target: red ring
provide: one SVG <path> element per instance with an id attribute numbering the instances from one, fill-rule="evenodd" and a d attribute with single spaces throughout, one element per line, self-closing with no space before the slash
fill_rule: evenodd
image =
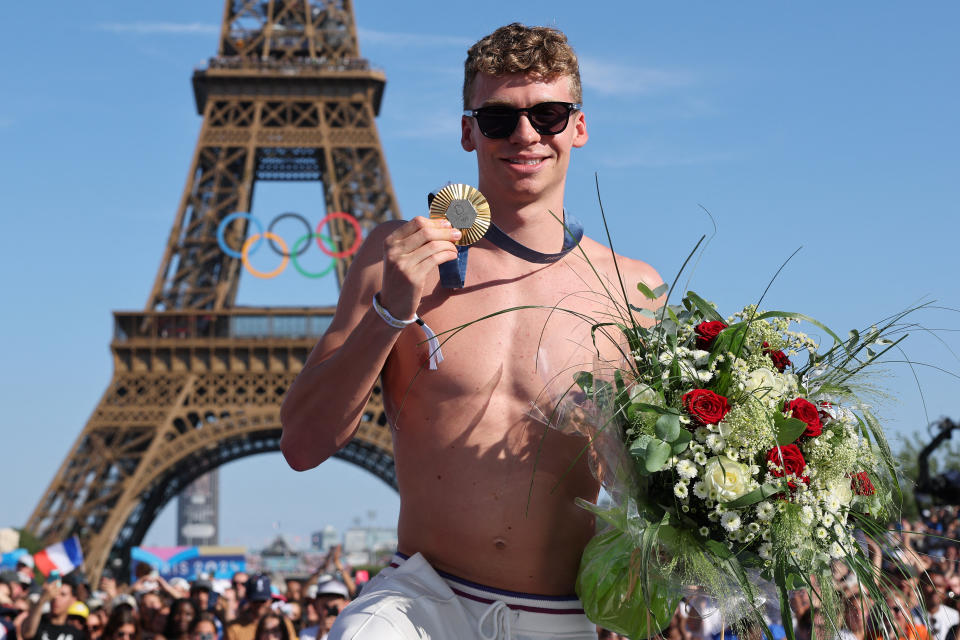
<path id="1" fill-rule="evenodd" d="M 342 258 L 350 256 L 354 254 L 358 251 L 363 240 L 361 226 L 355 217 L 349 214 L 342 212 L 333 212 L 321 219 L 316 228 L 318 246 L 323 253 L 333 258 Z M 352 246 L 342 251 L 333 252 L 326 248 L 319 237 L 322 229 L 329 220 L 335 218 L 339 218 L 347 220 L 353 227 L 355 231 L 355 240 Z"/>

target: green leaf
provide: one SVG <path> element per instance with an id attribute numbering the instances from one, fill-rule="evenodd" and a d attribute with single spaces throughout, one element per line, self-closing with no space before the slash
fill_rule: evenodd
<path id="1" fill-rule="evenodd" d="M 662 284 L 655 288 L 653 291 L 654 296 L 658 298 L 667 292 L 670 286 L 666 283 L 662 283 Z"/>
<path id="2" fill-rule="evenodd" d="M 638 290 L 647 298 L 651 300 L 655 300 L 658 297 L 647 285 L 642 282 L 638 282 L 637 285 Z"/>
<path id="3" fill-rule="evenodd" d="M 691 291 L 687 293 L 687 297 L 693 302 L 707 320 L 718 321 L 726 323 L 725 319 L 717 312 L 715 308 L 693 292 Z"/>
<path id="4" fill-rule="evenodd" d="M 657 317 L 654 311 L 648 309 L 637 307 L 633 304 L 629 304 L 629 308 L 636 313 L 643 317 L 653 319 Z"/>
<path id="5" fill-rule="evenodd" d="M 657 420 L 655 426 L 655 432 L 658 438 L 668 443 L 672 443 L 679 437 L 682 430 L 680 423 L 680 419 L 679 415 L 672 413 L 663 413 Z"/>
<path id="6" fill-rule="evenodd" d="M 776 435 L 777 444 L 783 446 L 794 443 L 804 432 L 807 428 L 807 424 L 801 420 L 794 418 L 789 418 L 776 411 L 773 416 Z"/>
<path id="7" fill-rule="evenodd" d="M 575 383 L 580 387 L 583 392 L 589 394 L 592 392 L 593 384 L 593 376 L 590 372 L 581 371 L 574 375 Z"/>
<path id="8" fill-rule="evenodd" d="M 653 438 L 648 444 L 645 451 L 646 455 L 644 461 L 645 468 L 651 473 L 656 472 L 661 470 L 672 453 L 672 448 L 668 443 L 658 439 Z"/>
<path id="9" fill-rule="evenodd" d="M 780 479 L 780 481 L 765 484 L 758 488 L 734 500 L 724 503 L 724 506 L 729 509 L 737 509 L 757 503 L 773 495 L 780 493 L 786 489 L 786 481 Z"/>
<path id="10" fill-rule="evenodd" d="M 672 451 L 675 456 L 685 451 L 692 439 L 692 433 L 684 429 L 682 430 L 677 439 L 672 442 Z"/>
<path id="11" fill-rule="evenodd" d="M 704 545 L 716 556 L 721 559 L 728 559 L 733 557 L 733 553 L 725 544 L 715 540 L 707 540 Z"/>

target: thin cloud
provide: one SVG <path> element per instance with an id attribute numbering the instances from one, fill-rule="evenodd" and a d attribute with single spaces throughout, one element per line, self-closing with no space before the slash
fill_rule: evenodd
<path id="1" fill-rule="evenodd" d="M 168 35 L 200 35 L 207 36 L 213 34 L 219 34 L 221 25 L 204 23 L 181 23 L 159 22 L 134 22 L 132 23 L 105 23 L 97 26 L 101 30 L 116 33 L 131 33 L 141 35 L 153 34 Z"/>
<path id="2" fill-rule="evenodd" d="M 453 46 L 465 48 L 473 44 L 473 40 L 463 37 L 442 35 L 434 33 L 423 34 L 399 32 L 387 32 L 362 28 L 358 28 L 358 38 L 362 44 L 374 44 L 387 46 L 404 47 L 419 46 L 417 47 Z"/>
<path id="3" fill-rule="evenodd" d="M 627 95 L 650 94 L 692 86 L 696 79 L 692 73 L 680 70 L 670 70 L 624 65 L 581 56 L 580 61 L 582 81 L 585 87 L 606 95 Z"/>

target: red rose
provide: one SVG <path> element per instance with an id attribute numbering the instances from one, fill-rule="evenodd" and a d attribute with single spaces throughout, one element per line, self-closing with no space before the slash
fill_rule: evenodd
<path id="1" fill-rule="evenodd" d="M 769 356 L 772 361 L 774 366 L 782 373 L 786 367 L 792 364 L 787 355 L 781 350 L 769 350 L 769 343 L 765 342 L 763 344 L 764 349 L 763 353 L 768 356 Z"/>
<path id="2" fill-rule="evenodd" d="M 696 343 L 698 348 L 705 350 L 709 350 L 714 340 L 728 325 L 720 321 L 709 321 L 702 322 L 693 328 L 696 334 Z"/>
<path id="3" fill-rule="evenodd" d="M 875 494 L 875 488 L 866 472 L 858 472 L 851 477 L 851 487 L 857 495 L 866 496 L 870 496 Z"/>
<path id="4" fill-rule="evenodd" d="M 809 437 L 816 437 L 821 435 L 823 426 L 816 406 L 801 397 L 784 404 L 784 413 L 792 413 L 792 417 L 797 418 L 807 424 L 807 428 L 802 435 Z"/>
<path id="5" fill-rule="evenodd" d="M 684 408 L 694 421 L 702 425 L 715 424 L 720 422 L 730 410 L 729 402 L 726 398 L 706 389 L 694 389 L 682 395 L 682 403 Z"/>
<path id="6" fill-rule="evenodd" d="M 767 458 L 767 462 L 772 463 L 770 470 L 771 474 L 776 477 L 783 477 L 790 475 L 797 477 L 805 483 L 809 485 L 809 477 L 801 475 L 806 464 L 803 454 L 797 446 L 793 444 L 775 447 L 769 451 Z M 796 490 L 796 483 L 792 480 L 787 483 L 791 490 Z"/>

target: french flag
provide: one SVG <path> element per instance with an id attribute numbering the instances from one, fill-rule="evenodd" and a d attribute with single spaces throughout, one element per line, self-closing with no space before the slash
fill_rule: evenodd
<path id="1" fill-rule="evenodd" d="M 53 570 L 58 570 L 62 576 L 83 564 L 84 559 L 78 536 L 73 536 L 67 540 L 50 546 L 34 555 L 35 566 L 45 576 L 49 576 Z"/>

